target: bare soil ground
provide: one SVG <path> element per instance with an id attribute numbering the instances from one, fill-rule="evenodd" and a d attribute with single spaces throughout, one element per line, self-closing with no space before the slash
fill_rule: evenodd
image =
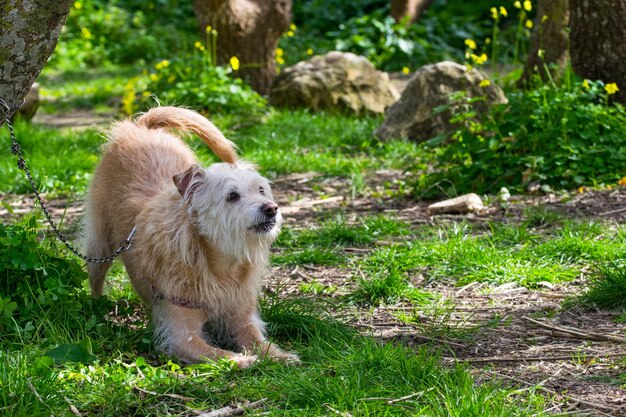
<path id="1" fill-rule="evenodd" d="M 586 279 L 584 272 L 578 280 L 565 284 L 548 284 L 536 291 L 511 284 L 497 286 L 475 283 L 460 288 L 453 282 L 429 282 L 420 275 L 412 279 L 413 284 L 442 295 L 450 307 L 442 310 L 417 310 L 409 304 L 375 307 L 352 306 L 340 310 L 341 317 L 349 324 L 381 340 L 440 351 L 445 364 L 466 363 L 480 382 L 495 380 L 504 385 L 545 393 L 548 412 L 596 416 L 626 416 L 626 389 L 620 387 L 619 376 L 626 373 L 626 351 L 625 326 L 617 321 L 618 313 L 583 310 L 577 307 L 563 308 L 562 301 L 585 291 Z M 384 213 L 412 224 L 443 224 L 456 221 L 483 222 L 520 222 L 525 208 L 529 206 L 542 206 L 576 218 L 591 218 L 623 225 L 626 220 L 626 190 L 590 191 L 565 195 L 542 195 L 517 197 L 505 208 L 495 202 L 480 214 L 429 216 L 426 210 L 429 203 L 397 195 L 393 197 L 372 197 L 398 188 L 404 174 L 397 171 L 381 171 L 366 179 L 366 197 L 352 198 L 349 180 L 322 177 L 314 173 L 298 174 L 277 178 L 272 185 L 289 227 L 296 229 L 316 227 L 320 219 L 338 211 L 350 221 L 357 221 L 362 216 Z M 356 272 L 352 269 L 311 265 L 292 267 L 275 267 L 265 283 L 266 290 L 310 296 L 301 292 L 301 284 L 314 281 L 336 286 L 339 290 L 319 297 L 340 298 L 354 288 Z M 49 201 L 54 218 L 64 215 L 64 227 L 74 231 L 82 213 L 82 202 Z M 32 208 L 33 199 L 25 196 L 1 196 L 13 209 L 0 209 L 0 217 L 19 217 Z M 408 324 L 397 317 L 401 313 L 411 314 L 418 318 L 414 324 Z M 354 256 L 362 256 L 373 248 L 347 248 Z"/>

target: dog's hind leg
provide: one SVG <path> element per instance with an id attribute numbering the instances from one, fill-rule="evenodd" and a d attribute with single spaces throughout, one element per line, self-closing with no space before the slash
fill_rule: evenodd
<path id="1" fill-rule="evenodd" d="M 107 239 L 107 233 L 104 227 L 96 222 L 88 215 L 85 221 L 85 248 L 87 256 L 94 258 L 100 258 L 110 255 L 113 250 Z M 105 276 L 112 262 L 98 263 L 89 262 L 87 266 L 88 273 L 92 296 L 98 297 L 103 295 Z"/>

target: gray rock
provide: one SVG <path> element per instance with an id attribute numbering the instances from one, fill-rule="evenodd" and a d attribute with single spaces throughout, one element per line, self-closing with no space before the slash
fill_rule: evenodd
<path id="1" fill-rule="evenodd" d="M 480 86 L 481 81 L 488 80 L 484 74 L 475 69 L 468 70 L 465 66 L 450 62 L 442 62 L 437 64 L 427 65 L 416 71 L 403 93 L 400 99 L 389 108 L 384 122 L 375 132 L 376 136 L 381 139 L 408 138 L 419 142 L 425 141 L 438 135 L 452 131 L 454 127 L 449 122 L 451 115 L 450 109 L 433 114 L 435 107 L 452 104 L 449 97 L 451 93 L 462 91 L 466 92 L 467 97 L 479 97 L 484 96 L 485 100 L 476 101 L 471 105 L 478 115 L 485 113 L 491 105 L 509 102 L 501 88 L 492 82 L 487 86 Z"/>
<path id="2" fill-rule="evenodd" d="M 305 107 L 314 110 L 332 110 L 347 111 L 357 113 L 381 113 L 399 98 L 399 94 L 391 83 L 387 74 L 376 70 L 374 66 L 365 58 L 354 54 L 334 51 L 322 56 L 317 56 L 284 69 L 275 79 L 272 85 L 270 93 L 270 103 L 275 106 L 288 107 Z"/>

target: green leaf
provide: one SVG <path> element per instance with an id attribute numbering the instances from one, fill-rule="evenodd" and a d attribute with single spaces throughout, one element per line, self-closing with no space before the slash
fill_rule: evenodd
<path id="1" fill-rule="evenodd" d="M 85 364 L 92 364 L 96 359 L 92 352 L 92 344 L 90 338 L 85 338 L 84 340 L 78 343 L 66 344 L 61 345 L 47 352 L 45 356 L 47 356 L 53 359 L 55 364 L 61 364 L 69 362 L 79 362 Z"/>

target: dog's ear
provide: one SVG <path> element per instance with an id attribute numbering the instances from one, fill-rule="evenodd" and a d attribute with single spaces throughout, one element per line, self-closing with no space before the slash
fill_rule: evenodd
<path id="1" fill-rule="evenodd" d="M 187 199 L 190 198 L 201 184 L 206 175 L 205 171 L 197 165 L 193 164 L 185 171 L 173 176 L 173 181 L 177 188 L 180 195 Z"/>

